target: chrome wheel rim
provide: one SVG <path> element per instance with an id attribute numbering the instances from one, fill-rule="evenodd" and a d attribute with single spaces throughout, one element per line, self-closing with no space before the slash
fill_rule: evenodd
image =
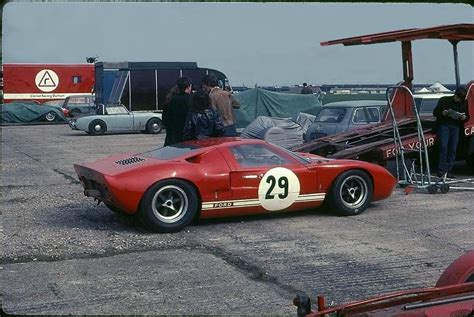
<path id="1" fill-rule="evenodd" d="M 152 127 L 153 131 L 158 131 L 160 130 L 160 126 L 159 124 L 155 122 L 156 123 L 153 123 Z"/>
<path id="2" fill-rule="evenodd" d="M 368 186 L 366 181 L 361 177 L 356 175 L 352 175 L 354 176 L 347 177 L 342 183 L 339 190 L 339 196 L 343 204 L 347 207 L 352 209 L 356 209 L 361 207 L 365 202 L 367 198 L 368 190 Z"/>
<path id="3" fill-rule="evenodd" d="M 156 192 L 153 198 L 152 203 L 152 208 L 153 212 L 157 219 L 165 223 L 174 223 L 179 221 L 185 215 L 188 208 L 189 204 L 188 198 L 184 190 L 177 186 L 172 185 L 168 185 L 161 188 Z"/>
<path id="4" fill-rule="evenodd" d="M 96 124 L 94 127 L 94 129 L 96 132 L 100 132 L 102 130 L 102 126 L 100 124 Z"/>

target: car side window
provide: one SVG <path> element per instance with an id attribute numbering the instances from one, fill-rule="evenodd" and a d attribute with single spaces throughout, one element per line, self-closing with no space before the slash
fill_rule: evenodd
<path id="1" fill-rule="evenodd" d="M 262 144 L 244 144 L 231 147 L 231 151 L 237 163 L 242 167 L 252 167 L 275 166 L 281 166 L 288 165 L 292 164 L 292 162 L 279 154 L 274 152 L 273 150 Z"/>
<path id="2" fill-rule="evenodd" d="M 366 114 L 364 110 L 364 108 L 359 108 L 355 109 L 353 117 L 353 122 L 356 123 L 367 123 L 368 121 Z"/>
<path id="3" fill-rule="evenodd" d="M 369 121 L 369 122 L 373 123 L 374 122 L 380 122 L 380 113 L 379 108 L 375 107 L 368 107 L 366 108 Z"/>

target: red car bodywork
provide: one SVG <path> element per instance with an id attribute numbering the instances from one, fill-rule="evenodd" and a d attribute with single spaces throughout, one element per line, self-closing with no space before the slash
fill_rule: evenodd
<path id="1" fill-rule="evenodd" d="M 349 160 L 331 160 L 307 153 L 300 153 L 309 161 L 305 163 L 294 158 L 290 152 L 261 140 L 230 138 L 211 138 L 206 140 L 192 141 L 188 143 L 199 147 L 189 153 L 167 160 L 160 160 L 149 157 L 146 153 L 138 154 L 118 154 L 85 165 L 73 165 L 85 189 L 85 195 L 96 198 L 129 214 L 137 214 L 144 193 L 154 184 L 164 179 L 178 179 L 191 183 L 198 194 L 200 217 L 216 217 L 255 214 L 268 212 L 259 199 L 259 184 L 263 175 L 280 164 L 256 167 L 241 167 L 230 150 L 233 146 L 247 144 L 256 146 L 264 144 L 286 159 L 285 169 L 289 169 L 297 176 L 299 183 L 299 193 L 291 204 L 280 210 L 291 211 L 317 207 L 322 204 L 336 177 L 345 171 L 353 169 L 365 171 L 370 177 L 373 183 L 373 192 L 372 201 L 386 198 L 390 196 L 396 184 L 396 179 L 383 167 L 366 162 Z M 281 211 L 277 208 L 272 208 L 272 211 Z"/>
<path id="2" fill-rule="evenodd" d="M 298 316 L 316 317 L 331 316 L 361 316 L 368 317 L 372 316 L 413 317 L 472 317 L 474 313 L 474 250 L 470 250 L 454 261 L 443 273 L 438 280 L 435 287 L 400 291 L 378 296 L 370 299 L 344 304 L 329 308 L 325 307 L 323 296 L 318 296 L 318 311 L 311 311 L 311 304 L 306 295 L 297 297 L 292 301 L 298 308 Z"/>

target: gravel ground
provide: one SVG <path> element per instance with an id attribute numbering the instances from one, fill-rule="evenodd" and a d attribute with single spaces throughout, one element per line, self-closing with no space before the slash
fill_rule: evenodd
<path id="1" fill-rule="evenodd" d="M 406 194 L 398 188 L 389 199 L 371 204 L 366 212 L 356 217 L 336 217 L 329 210 L 202 221 L 176 234 L 152 234 L 141 228 L 134 218 L 117 215 L 83 195 L 72 164 L 91 161 L 118 152 L 138 152 L 162 146 L 165 135 L 121 134 L 92 137 L 61 124 L 2 127 L 2 288 L 2 307 L 7 313 L 20 314 L 203 314 L 293 315 L 297 312 L 291 301 L 297 292 L 305 292 L 313 298 L 323 293 L 329 301 L 349 301 L 409 287 L 432 286 L 442 272 L 452 261 L 474 245 L 473 191 L 462 191 L 431 195 L 421 192 Z M 460 177 L 469 175 L 465 165 L 459 164 L 455 171 Z"/>

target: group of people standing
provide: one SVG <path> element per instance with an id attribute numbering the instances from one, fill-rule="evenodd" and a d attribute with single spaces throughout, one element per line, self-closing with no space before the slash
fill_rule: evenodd
<path id="1" fill-rule="evenodd" d="M 193 92 L 192 81 L 186 77 L 180 77 L 177 81 L 177 92 L 170 96 L 163 112 L 163 121 L 166 127 L 166 134 L 164 146 L 170 145 L 188 140 L 224 136 L 237 136 L 235 124 L 234 108 L 239 108 L 239 103 L 230 92 L 222 89 L 218 86 L 217 78 L 212 75 L 206 75 L 201 81 L 202 86 L 200 90 Z"/>

